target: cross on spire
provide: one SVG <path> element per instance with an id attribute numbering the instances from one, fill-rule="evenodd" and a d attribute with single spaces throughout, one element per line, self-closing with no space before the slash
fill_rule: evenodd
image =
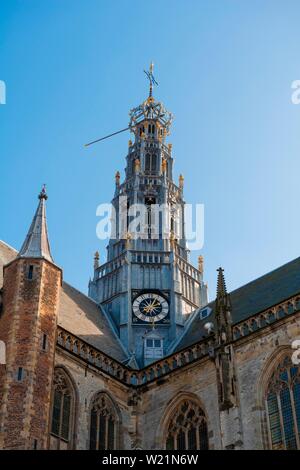
<path id="1" fill-rule="evenodd" d="M 39 194 L 38 198 L 40 199 L 44 199 L 47 200 L 48 198 L 47 194 L 46 193 L 46 184 L 43 184 L 41 191 Z"/>

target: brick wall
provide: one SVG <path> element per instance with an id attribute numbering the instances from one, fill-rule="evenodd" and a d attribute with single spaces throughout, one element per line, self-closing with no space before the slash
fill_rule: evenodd
<path id="1" fill-rule="evenodd" d="M 17 259 L 10 264 L 4 269 L 3 302 L 4 308 L 0 321 L 0 339 L 5 340 L 7 351 L 7 361 L 5 373 L 1 377 L 0 388 L 1 392 L 0 433 L 0 448 L 16 449 L 47 448 L 51 390 L 56 338 L 56 328 L 59 291 L 61 280 L 61 271 L 55 266 L 43 260 Z M 28 270 L 30 265 L 34 267 L 32 279 L 28 279 Z M 44 350 L 43 345 L 44 335 L 46 335 Z"/>

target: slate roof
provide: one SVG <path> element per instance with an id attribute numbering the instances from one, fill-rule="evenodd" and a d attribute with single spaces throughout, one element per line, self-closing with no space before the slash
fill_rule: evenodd
<path id="1" fill-rule="evenodd" d="M 65 282 L 63 282 L 61 291 L 58 315 L 58 325 L 82 339 L 93 346 L 117 360 L 121 362 L 127 360 L 127 356 L 110 326 L 106 318 L 96 303 L 88 297 Z M 18 252 L 0 240 L 0 289 L 3 284 L 3 266 L 17 257 Z"/>
<path id="2" fill-rule="evenodd" d="M 293 296 L 300 292 L 300 256 L 284 265 L 231 292 L 230 296 L 232 307 L 232 318 L 233 324 L 237 323 L 251 316 L 267 309 Z M 215 301 L 208 304 L 212 311 L 211 315 L 202 321 L 196 311 L 194 319 L 175 348 L 176 352 L 198 341 L 207 334 L 203 328 L 203 324 L 214 320 L 214 311 Z"/>
<path id="3" fill-rule="evenodd" d="M 96 303 L 88 297 L 64 281 L 61 291 L 58 319 L 58 324 L 62 327 L 108 355 L 121 362 L 125 361 L 128 358 L 111 328 L 106 318 Z"/>
<path id="4" fill-rule="evenodd" d="M 27 235 L 18 255 L 19 257 L 36 258 L 44 258 L 53 263 L 48 236 L 47 224 L 46 217 L 46 202 L 47 197 L 44 187 L 39 196 L 39 203 Z"/>

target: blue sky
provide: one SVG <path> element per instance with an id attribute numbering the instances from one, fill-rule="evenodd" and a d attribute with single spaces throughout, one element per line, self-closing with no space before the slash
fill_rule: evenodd
<path id="1" fill-rule="evenodd" d="M 51 246 L 57 264 L 64 268 L 64 279 L 86 292 L 89 277 L 92 273 L 93 254 L 98 248 L 104 262 L 105 244 L 96 238 L 96 206 L 111 200 L 114 187 L 114 173 L 118 168 L 123 174 L 129 134 L 125 133 L 87 149 L 82 146 L 85 142 L 127 126 L 129 109 L 138 104 L 147 96 L 147 84 L 142 70 L 153 60 L 159 86 L 154 93 L 175 116 L 170 142 L 175 156 L 175 179 L 182 172 L 185 177 L 185 198 L 188 203 L 205 203 L 205 244 L 201 252 L 205 258 L 205 274 L 211 298 L 215 295 L 216 267 L 224 266 L 228 288 L 233 289 L 299 256 L 300 107 L 291 103 L 291 82 L 300 78 L 299 29 L 300 1 L 252 0 L 123 1 L 85 0 L 0 0 L 0 79 L 6 82 L 8 103 L 0 106 L 1 209 L 0 238 L 15 247 L 20 248 L 37 205 L 37 195 L 42 184 L 46 182 L 49 196 L 47 210 Z M 199 252 L 193 252 L 191 259 L 195 262 Z"/>

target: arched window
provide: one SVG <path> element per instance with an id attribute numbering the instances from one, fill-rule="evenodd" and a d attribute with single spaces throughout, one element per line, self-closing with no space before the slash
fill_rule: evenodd
<path id="1" fill-rule="evenodd" d="M 70 379 L 62 368 L 56 368 L 54 374 L 52 403 L 51 442 L 51 448 L 71 448 L 72 433 L 74 418 L 75 393 Z"/>
<path id="2" fill-rule="evenodd" d="M 292 364 L 291 359 L 288 355 L 281 362 L 272 375 L 267 387 L 265 399 L 268 423 L 269 441 L 272 449 L 300 449 L 300 368 Z"/>
<path id="3" fill-rule="evenodd" d="M 168 426 L 166 442 L 166 450 L 204 450 L 208 449 L 208 442 L 207 421 L 204 413 L 197 403 L 189 400 L 183 400 L 177 407 L 169 422 Z"/>
<path id="4" fill-rule="evenodd" d="M 104 393 L 99 393 L 93 401 L 91 409 L 90 424 L 90 450 L 113 450 L 117 448 L 118 423 L 118 419 L 114 404 L 113 404 L 111 399 Z"/>
<path id="5" fill-rule="evenodd" d="M 148 152 L 145 157 L 145 170 L 146 172 L 150 172 L 151 166 L 151 156 Z"/>
<path id="6" fill-rule="evenodd" d="M 145 157 L 145 172 L 148 174 L 152 174 L 156 172 L 157 170 L 157 156 L 154 152 L 154 154 L 147 153 Z"/>
<path id="7" fill-rule="evenodd" d="M 152 154 L 152 163 L 151 168 L 152 172 L 156 172 L 157 168 L 157 156 L 156 154 Z"/>

